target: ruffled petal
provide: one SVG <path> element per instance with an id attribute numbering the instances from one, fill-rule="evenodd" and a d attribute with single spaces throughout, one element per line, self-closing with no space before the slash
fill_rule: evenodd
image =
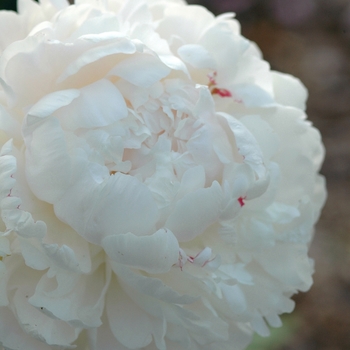
<path id="1" fill-rule="evenodd" d="M 23 287 L 16 291 L 13 300 L 14 311 L 17 319 L 21 326 L 28 335 L 49 345 L 63 346 L 70 350 L 75 347 L 69 345 L 77 339 L 80 330 L 76 328 L 71 327 L 66 323 L 60 320 L 56 320 L 49 317 L 42 312 L 37 309 L 29 303 L 27 298 L 30 288 Z"/>
<path id="2" fill-rule="evenodd" d="M 36 290 L 32 297 L 28 300 L 30 304 L 38 308 L 44 308 L 48 314 L 66 322 L 73 327 L 78 328 L 92 328 L 102 326 L 101 318 L 104 308 L 105 295 L 109 286 L 111 276 L 110 271 L 106 270 L 104 264 L 89 275 L 82 275 L 71 272 L 57 272 L 60 274 L 57 279 L 44 275 L 36 286 Z"/>

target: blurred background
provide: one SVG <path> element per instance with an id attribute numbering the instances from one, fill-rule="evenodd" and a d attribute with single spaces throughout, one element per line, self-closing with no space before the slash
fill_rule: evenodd
<path id="1" fill-rule="evenodd" d="M 309 118 L 322 134 L 327 153 L 321 173 L 326 176 L 329 196 L 316 230 L 315 237 L 310 250 L 311 257 L 315 260 L 316 270 L 314 277 L 314 284 L 310 291 L 296 296 L 296 309 L 292 314 L 283 316 L 284 324 L 282 328 L 272 330 L 272 336 L 268 338 L 256 337 L 249 350 L 350 350 L 350 0 L 189 0 L 190 3 L 203 5 L 216 14 L 227 12 L 235 12 L 241 24 L 243 35 L 258 44 L 262 51 L 265 59 L 271 64 L 272 69 L 295 75 L 301 79 L 309 90 L 308 111 Z M 15 0 L 0 0 L 0 9 L 15 9 Z"/>

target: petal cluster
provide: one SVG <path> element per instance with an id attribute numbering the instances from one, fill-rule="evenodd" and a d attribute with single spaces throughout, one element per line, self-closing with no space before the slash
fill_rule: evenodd
<path id="1" fill-rule="evenodd" d="M 243 350 L 249 344 L 252 334 L 269 335 L 269 327 L 281 326 L 279 315 L 293 310 L 292 294 L 308 290 L 312 283 L 313 264 L 307 254 L 314 227 L 325 199 L 324 179 L 318 174 L 324 153 L 319 133 L 305 117 L 306 89 L 296 78 L 270 70 L 256 46 L 241 36 L 239 25 L 232 13 L 215 17 L 203 7 L 185 4 L 182 0 L 76 0 L 73 6 L 65 0 L 18 0 L 19 13 L 0 11 L 0 225 L 0 343 L 5 349 L 30 350 L 66 349 L 92 350 L 133 349 L 160 350 Z"/>

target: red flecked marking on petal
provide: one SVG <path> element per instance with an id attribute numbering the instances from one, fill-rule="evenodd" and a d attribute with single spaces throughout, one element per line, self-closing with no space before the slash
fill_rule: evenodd
<path id="1" fill-rule="evenodd" d="M 181 251 L 179 251 L 178 265 L 179 265 L 181 271 L 183 271 L 183 266 L 182 261 L 183 257 L 181 253 Z"/>
<path id="2" fill-rule="evenodd" d="M 232 97 L 232 95 L 230 91 L 226 89 L 215 88 L 211 91 L 213 95 L 214 94 L 217 94 L 222 97 Z"/>
<path id="3" fill-rule="evenodd" d="M 191 263 L 193 263 L 195 258 L 195 257 L 190 256 L 186 259 Z"/>
<path id="4" fill-rule="evenodd" d="M 240 197 L 239 196 L 238 201 L 241 207 L 243 207 L 245 205 L 244 201 L 246 197 Z"/>
<path id="5" fill-rule="evenodd" d="M 211 75 L 212 74 L 208 74 L 209 82 L 208 86 L 210 87 L 213 86 L 217 85 L 215 78 L 217 76 L 217 72 L 216 71 Z"/>

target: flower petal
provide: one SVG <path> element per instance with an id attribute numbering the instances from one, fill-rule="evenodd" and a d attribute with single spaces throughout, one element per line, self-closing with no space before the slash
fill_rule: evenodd
<path id="1" fill-rule="evenodd" d="M 116 87 L 112 83 L 105 79 L 102 79 L 81 89 L 79 96 L 66 107 L 61 108 L 57 115 L 63 127 L 71 130 L 75 130 L 79 128 L 93 128 L 106 126 L 126 117 L 128 112 L 124 98 Z"/>
<path id="2" fill-rule="evenodd" d="M 158 210 L 155 202 L 150 192 L 147 187 L 134 177 L 120 173 L 116 173 L 108 178 L 104 183 L 98 184 L 94 184 L 91 180 L 84 182 L 84 178 L 79 181 L 67 191 L 60 201 L 55 204 L 55 209 L 56 215 L 71 226 L 81 235 L 87 240 L 96 244 L 100 244 L 102 239 L 107 236 L 115 234 L 121 234 L 131 232 L 139 236 L 148 234 L 155 231 L 155 224 L 158 217 Z M 86 188 L 88 182 L 91 188 Z"/>
<path id="3" fill-rule="evenodd" d="M 51 346 L 40 341 L 32 337 L 23 331 L 13 313 L 8 307 L 0 307 L 0 344 L 6 348 L 10 350 L 14 349 L 19 350 L 52 350 Z"/>
<path id="4" fill-rule="evenodd" d="M 165 77 L 169 74 L 171 70 L 157 57 L 151 54 L 144 53 L 146 54 L 135 54 L 125 59 L 116 65 L 109 73 L 109 75 L 116 75 L 137 86 L 144 87 L 149 87 L 160 80 Z"/>
<path id="5" fill-rule="evenodd" d="M 165 229 L 161 229 L 149 236 L 137 236 L 131 233 L 108 236 L 102 240 L 102 246 L 108 255 L 113 261 L 151 273 L 166 273 L 173 265 L 177 263 L 179 252 L 179 246 L 176 238 L 170 230 Z"/>
<path id="6" fill-rule="evenodd" d="M 145 311 L 144 311 L 132 301 L 122 289 L 114 282 L 107 297 L 106 309 L 109 322 L 112 332 L 118 341 L 122 344 L 131 349 L 136 349 L 143 348 L 152 342 L 152 323 Z"/>
<path id="7" fill-rule="evenodd" d="M 218 219 L 223 194 L 220 185 L 216 182 L 214 182 L 210 188 L 203 188 L 188 194 L 178 201 L 174 209 L 166 221 L 165 226 L 171 230 L 180 242 L 190 241 L 203 232 Z"/>
<path id="8" fill-rule="evenodd" d="M 104 270 L 106 266 L 102 265 L 96 271 L 89 275 L 81 275 L 67 272 L 60 273 L 59 279 L 50 278 L 46 275 L 43 276 L 37 285 L 34 295 L 28 300 L 30 304 L 38 308 L 45 308 L 45 311 L 57 318 L 66 322 L 73 327 L 80 328 L 92 328 L 101 326 L 101 316 L 104 309 L 104 298 L 110 282 L 110 272 Z M 71 288 L 65 288 L 70 284 Z M 72 279 L 74 283 L 69 282 Z"/>
<path id="9" fill-rule="evenodd" d="M 178 53 L 182 60 L 189 64 L 195 68 L 200 69 L 209 69 L 216 70 L 216 61 L 212 58 L 210 54 L 203 46 L 195 44 L 188 44 L 182 46 L 178 49 Z"/>
<path id="10" fill-rule="evenodd" d="M 306 105 L 306 101 L 308 94 L 307 90 L 300 80 L 288 74 L 284 74 L 279 72 L 272 72 L 273 81 L 273 85 L 276 102 L 286 106 L 295 107 L 305 111 Z"/>

